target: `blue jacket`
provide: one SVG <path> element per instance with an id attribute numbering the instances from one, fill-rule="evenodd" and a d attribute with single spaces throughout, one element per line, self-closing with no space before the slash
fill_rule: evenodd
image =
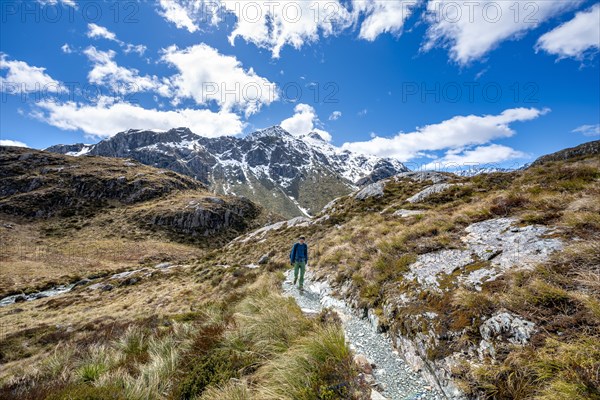
<path id="1" fill-rule="evenodd" d="M 295 243 L 292 248 L 290 255 L 290 261 L 292 264 L 296 262 L 308 262 L 308 247 L 306 243 L 302 244 L 299 243 Z"/>

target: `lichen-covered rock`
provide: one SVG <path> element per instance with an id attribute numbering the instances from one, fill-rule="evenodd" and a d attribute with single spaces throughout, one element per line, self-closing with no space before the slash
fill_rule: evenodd
<path id="1" fill-rule="evenodd" d="M 397 180 L 406 178 L 418 182 L 423 182 L 430 181 L 434 184 L 442 183 L 447 181 L 451 175 L 438 172 L 434 171 L 411 171 L 409 172 L 405 172 L 395 175 L 393 178 Z"/>
<path id="2" fill-rule="evenodd" d="M 400 209 L 391 214 L 394 216 L 404 218 L 412 216 L 421 215 L 425 212 L 421 210 L 412 210 Z"/>
<path id="3" fill-rule="evenodd" d="M 379 181 L 369 185 L 365 187 L 353 195 L 356 200 L 363 200 L 374 197 L 382 197 L 384 194 L 385 183 L 383 181 Z"/>
<path id="4" fill-rule="evenodd" d="M 488 341 L 504 339 L 513 344 L 517 344 L 524 345 L 530 340 L 531 336 L 535 330 L 535 324 L 508 312 L 502 312 L 496 314 L 482 323 L 480 327 L 480 332 L 483 339 Z"/>
<path id="5" fill-rule="evenodd" d="M 426 188 L 414 195 L 407 199 L 406 201 L 412 203 L 417 203 L 421 202 L 425 200 L 429 197 L 435 194 L 440 193 L 456 185 L 444 183 L 437 183 Z"/>
<path id="6" fill-rule="evenodd" d="M 451 274 L 454 270 L 474 262 L 470 251 L 466 250 L 441 250 L 441 251 L 419 255 L 416 262 L 410 265 L 410 271 L 404 275 L 408 279 L 416 279 L 421 285 L 429 287 L 439 287 L 439 274 Z"/>
<path id="7" fill-rule="evenodd" d="M 495 359 L 496 355 L 496 350 L 494 342 L 507 341 L 512 344 L 519 345 L 524 345 L 528 343 L 532 335 L 535 331 L 535 324 L 508 312 L 500 312 L 491 317 L 483 322 L 479 328 L 482 339 L 477 349 L 480 360 L 488 356 Z"/>
<path id="8" fill-rule="evenodd" d="M 561 249 L 563 245 L 560 239 L 543 237 L 551 231 L 546 227 L 538 225 L 531 225 L 523 227 L 516 226 L 518 221 L 512 218 L 496 218 L 469 225 L 465 230 L 468 234 L 461 238 L 465 249 L 457 249 L 443 250 L 419 255 L 416 262 L 410 265 L 410 270 L 404 275 L 408 279 L 415 279 L 419 284 L 431 288 L 439 289 L 440 282 L 444 277 L 462 269 L 461 273 L 457 275 L 458 282 L 474 288 L 480 290 L 483 283 L 495 279 L 506 271 L 512 269 L 528 269 L 547 260 L 552 253 Z M 465 270 L 467 266 L 478 267 L 469 271 Z"/>
<path id="9" fill-rule="evenodd" d="M 485 260 L 491 260 L 493 266 L 497 266 L 503 271 L 515 266 L 522 268 L 530 268 L 543 261 L 552 253 L 562 248 L 562 243 L 559 239 L 542 237 L 550 232 L 548 228 L 540 225 L 531 225 L 523 227 L 517 227 L 518 221 L 513 218 L 497 218 L 473 224 L 464 230 L 469 234 L 461 238 L 479 258 Z"/>

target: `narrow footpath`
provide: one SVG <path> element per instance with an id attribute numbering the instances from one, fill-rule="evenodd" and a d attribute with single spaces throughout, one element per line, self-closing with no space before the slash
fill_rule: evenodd
<path id="1" fill-rule="evenodd" d="M 368 320 L 360 318 L 353 314 L 344 302 L 334 298 L 330 294 L 330 289 L 326 283 L 313 281 L 311 273 L 307 272 L 304 293 L 300 293 L 297 287 L 292 287 L 293 271 L 289 270 L 283 285 L 283 290 L 285 294 L 293 297 L 305 313 L 317 313 L 326 307 L 332 308 L 339 314 L 344 326 L 346 337 L 351 349 L 358 354 L 362 354 L 376 366 L 373 373 L 378 387 L 377 391 L 387 400 L 443 400 L 444 396 L 435 391 L 420 375 L 412 370 L 393 347 L 390 340 L 383 334 L 376 333 Z"/>

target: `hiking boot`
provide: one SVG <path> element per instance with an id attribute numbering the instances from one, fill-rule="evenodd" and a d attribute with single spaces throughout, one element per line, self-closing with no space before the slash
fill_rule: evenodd
<path id="1" fill-rule="evenodd" d="M 300 293 L 304 293 L 304 288 L 303 287 L 299 287 L 299 291 Z"/>
<path id="2" fill-rule="evenodd" d="M 297 282 L 297 279 L 294 279 L 293 282 L 294 287 L 295 286 Z"/>

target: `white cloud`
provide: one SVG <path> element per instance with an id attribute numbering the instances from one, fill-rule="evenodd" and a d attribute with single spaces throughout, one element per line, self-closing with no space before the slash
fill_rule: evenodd
<path id="1" fill-rule="evenodd" d="M 160 14 L 167 20 L 175 24 L 177 28 L 183 29 L 183 28 L 187 29 L 190 33 L 196 32 L 199 28 L 190 16 L 196 7 L 195 3 L 201 3 L 200 1 L 172 0 L 160 0 L 161 9 Z"/>
<path id="2" fill-rule="evenodd" d="M 338 119 L 342 117 L 342 112 L 340 111 L 333 111 L 329 117 L 328 119 L 332 121 L 338 120 Z"/>
<path id="3" fill-rule="evenodd" d="M 98 25 L 94 23 L 88 23 L 88 29 L 87 36 L 91 38 L 103 38 L 112 41 L 119 42 L 116 36 L 116 34 L 110 31 L 106 28 Z"/>
<path id="4" fill-rule="evenodd" d="M 355 27 L 360 20 L 359 37 L 371 41 L 384 33 L 400 34 L 406 20 L 424 0 L 303 0 L 255 1 L 225 0 L 160 0 L 159 14 L 179 28 L 193 33 L 200 29 L 201 24 L 216 25 L 230 14 L 236 17 L 234 29 L 229 38 L 232 46 L 238 37 L 256 45 L 270 50 L 274 59 L 279 57 L 282 49 L 286 44 L 298 49 L 306 44 L 318 41 L 320 37 L 326 37 L 339 34 L 348 28 Z"/>
<path id="5" fill-rule="evenodd" d="M 88 74 L 88 79 L 90 83 L 108 86 L 117 93 L 129 93 L 145 91 L 157 90 L 161 85 L 156 76 L 140 76 L 138 70 L 125 68 L 118 65 L 114 60 L 115 52 L 111 50 L 107 51 L 101 51 L 92 46 L 84 50 L 84 54 L 88 57 L 93 64 L 93 68 Z"/>
<path id="6" fill-rule="evenodd" d="M 405 133 L 400 133 L 391 138 L 376 137 L 368 141 L 362 142 L 345 143 L 342 148 L 353 151 L 387 157 L 395 157 L 403 161 L 407 161 L 421 155 L 422 151 L 430 151 L 461 148 L 467 146 L 486 144 L 493 139 L 511 137 L 516 133 L 509 125 L 514 122 L 533 120 L 550 111 L 531 108 L 516 108 L 504 110 L 500 115 L 490 115 L 478 116 L 474 115 L 462 116 L 456 116 L 440 123 L 417 128 L 415 132 Z"/>
<path id="7" fill-rule="evenodd" d="M 600 136 L 600 124 L 595 124 L 597 125 L 583 125 L 577 128 L 572 131 L 574 133 L 580 133 L 584 135 L 585 136 L 591 137 L 596 136 Z"/>
<path id="8" fill-rule="evenodd" d="M 214 101 L 224 110 L 241 110 L 248 116 L 259 111 L 262 105 L 268 105 L 279 98 L 276 85 L 268 80 L 256 74 L 252 68 L 244 70 L 241 63 L 233 56 L 228 56 L 221 54 L 215 49 L 203 43 L 183 49 L 172 46 L 164 50 L 162 59 L 178 69 L 179 73 L 170 79 L 174 90 L 175 100 L 186 98 L 193 98 L 197 104 L 204 105 Z"/>
<path id="9" fill-rule="evenodd" d="M 81 130 L 89 135 L 104 138 L 109 137 L 119 132 L 132 128 L 157 129 L 167 130 L 176 127 L 184 126 L 189 128 L 197 134 L 209 137 L 240 134 L 244 126 L 236 114 L 225 112 L 215 112 L 205 109 L 181 109 L 166 111 L 143 108 L 137 105 L 124 102 L 115 103 L 106 98 L 102 98 L 97 104 L 91 105 L 72 102 L 60 103 L 49 101 L 38 102 L 39 110 L 32 115 L 42 121 L 64 130 Z"/>
<path id="10" fill-rule="evenodd" d="M 266 48 L 271 51 L 274 58 L 278 58 L 284 45 L 290 45 L 297 49 L 301 48 L 304 44 L 317 41 L 321 35 L 326 37 L 337 33 L 351 25 L 353 21 L 353 15 L 337 0 L 286 0 L 249 2 L 237 0 L 160 0 L 161 8 L 159 12 L 165 19 L 173 23 L 180 29 L 186 29 L 192 33 L 200 29 L 200 23 L 216 25 L 228 14 L 236 16 L 236 23 L 233 31 L 229 37 L 231 44 L 239 37 L 260 47 Z"/>
<path id="11" fill-rule="evenodd" d="M 140 56 L 143 55 L 147 48 L 145 45 L 135 45 L 128 43 L 126 43 L 121 40 L 117 38 L 116 34 L 110 31 L 106 28 L 93 23 L 88 23 L 88 29 L 87 36 L 91 38 L 103 38 L 118 43 L 120 47 L 122 47 L 124 52 L 127 54 L 133 52 L 138 53 Z"/>
<path id="12" fill-rule="evenodd" d="M 5 146 L 24 147 L 29 147 L 28 145 L 22 142 L 13 140 L 2 139 L 1 141 L 0 139 L 0 146 Z"/>
<path id="13" fill-rule="evenodd" d="M 414 9 L 420 4 L 422 0 L 353 0 L 353 7 L 355 15 L 355 20 L 358 20 L 358 12 L 366 15 L 360 27 L 359 37 L 371 41 L 375 40 L 379 35 L 388 32 L 388 33 L 397 34 L 401 33 L 404 23 L 411 15 Z"/>
<path id="14" fill-rule="evenodd" d="M 522 37 L 528 31 L 534 29 L 546 20 L 578 6 L 583 0 L 539 0 L 535 1 L 529 0 L 501 1 L 488 0 L 459 2 L 452 0 L 428 0 L 426 20 L 430 23 L 423 49 L 427 51 L 436 46 L 441 45 L 450 49 L 450 57 L 460 64 L 467 64 L 484 56 L 503 41 Z"/>
<path id="15" fill-rule="evenodd" d="M 45 68 L 41 67 L 30 66 L 25 62 L 17 60 L 9 60 L 6 54 L 0 52 L 0 71 L 7 69 L 6 75 L 0 78 L 0 88 L 6 92 L 24 93 L 41 92 L 49 92 L 56 93 L 63 92 L 64 88 L 59 81 L 57 81 L 48 75 Z"/>
<path id="16" fill-rule="evenodd" d="M 68 6 L 75 8 L 77 8 L 77 4 L 75 0 L 37 0 L 38 2 L 39 3 L 45 6 L 45 5 L 49 5 L 54 6 L 60 3 L 60 4 Z"/>
<path id="17" fill-rule="evenodd" d="M 73 53 L 73 51 L 69 45 L 70 44 L 65 43 L 62 47 L 61 45 L 61 49 L 63 52 L 64 53 L 68 54 Z"/>
<path id="18" fill-rule="evenodd" d="M 337 0 L 307 0 L 303 1 L 291 0 L 281 0 L 277 2 L 249 2 L 254 6 L 248 6 L 245 2 L 225 0 L 221 2 L 226 9 L 236 15 L 237 23 L 229 38 L 232 46 L 238 36 L 256 45 L 271 50 L 273 58 L 278 58 L 284 45 L 290 45 L 296 49 L 300 49 L 305 43 L 316 42 L 320 36 L 326 37 L 338 33 L 352 24 L 353 20 L 352 16 L 344 6 Z"/>
<path id="19" fill-rule="evenodd" d="M 127 43 L 128 44 L 124 44 L 124 46 L 123 51 L 127 54 L 133 52 L 138 54 L 141 56 L 144 54 L 147 49 L 148 48 L 144 45 L 140 44 L 141 45 L 135 45 Z"/>
<path id="20" fill-rule="evenodd" d="M 578 59 L 583 58 L 585 54 L 591 51 L 595 53 L 600 49 L 600 3 L 596 4 L 583 12 L 578 12 L 575 17 L 571 20 L 546 33 L 540 37 L 536 45 L 537 50 L 541 49 L 553 55 L 557 55 L 559 59 L 572 57 Z"/>
<path id="21" fill-rule="evenodd" d="M 489 144 L 491 145 L 479 146 L 473 148 L 453 149 L 447 151 L 443 157 L 422 167 L 422 169 L 442 170 L 451 169 L 462 167 L 487 166 L 512 160 L 525 158 L 529 156 L 522 152 L 507 146 L 496 144 Z"/>
<path id="22" fill-rule="evenodd" d="M 361 110 L 356 114 L 360 117 L 363 117 L 367 115 L 368 114 L 368 110 L 366 108 Z"/>
<path id="23" fill-rule="evenodd" d="M 331 133 L 315 127 L 321 124 L 315 110 L 312 106 L 305 104 L 297 104 L 294 109 L 295 114 L 291 117 L 286 119 L 281 122 L 280 126 L 293 135 L 299 136 L 306 135 L 312 132 L 317 132 L 325 141 L 332 141 Z"/>

